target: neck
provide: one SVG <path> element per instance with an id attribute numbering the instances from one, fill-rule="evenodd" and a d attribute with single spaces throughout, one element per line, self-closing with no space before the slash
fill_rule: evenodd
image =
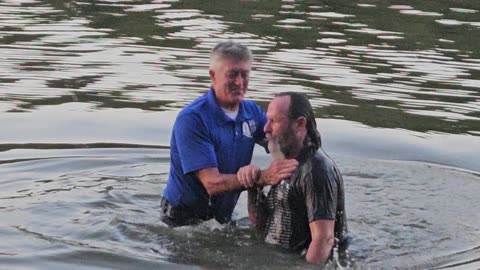
<path id="1" fill-rule="evenodd" d="M 294 146 L 287 157 L 288 158 L 297 158 L 301 153 L 304 147 L 304 141 L 306 138 L 306 133 L 301 131 L 297 137 L 295 148 Z"/>
<path id="2" fill-rule="evenodd" d="M 286 158 L 291 159 L 297 158 L 300 154 L 302 149 L 302 147 L 298 147 L 291 151 L 287 157 L 286 155 Z"/>
<path id="3" fill-rule="evenodd" d="M 221 103 L 219 102 L 220 107 L 226 110 L 233 111 L 235 111 L 239 109 L 239 104 L 233 103 L 234 104 L 226 103 Z"/>

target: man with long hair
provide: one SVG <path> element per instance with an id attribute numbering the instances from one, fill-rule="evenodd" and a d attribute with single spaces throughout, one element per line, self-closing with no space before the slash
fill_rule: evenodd
<path id="1" fill-rule="evenodd" d="M 319 264 L 327 262 L 331 256 L 335 245 L 345 246 L 348 242 L 346 236 L 347 228 L 343 179 L 335 163 L 325 152 L 321 147 L 321 141 L 313 111 L 307 97 L 303 93 L 285 92 L 277 95 L 268 106 L 267 121 L 264 130 L 269 141 L 268 146 L 272 156 L 275 160 L 288 159 L 296 159 L 299 163 L 298 169 L 288 178 L 278 184 L 272 186 L 265 198 L 262 191 L 257 193 L 255 189 L 249 189 L 249 214 L 251 222 L 255 224 L 265 242 L 293 251 L 303 252 L 307 262 Z M 242 168 L 240 174 L 248 168 Z"/>

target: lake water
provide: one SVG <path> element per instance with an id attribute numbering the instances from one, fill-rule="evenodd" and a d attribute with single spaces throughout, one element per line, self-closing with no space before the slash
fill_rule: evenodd
<path id="1" fill-rule="evenodd" d="M 168 175 L 170 131 L 178 110 L 207 91 L 209 85 L 208 60 L 210 50 L 219 40 L 234 39 L 249 45 L 255 56 L 248 97 L 265 108 L 275 93 L 286 90 L 307 93 L 314 108 L 325 148 L 338 164 L 345 181 L 348 223 L 352 239 L 348 269 L 480 269 L 480 4 L 479 0 L 393 1 L 311 1 L 305 0 L 257 1 L 93 0 L 2 0 L 0 6 L 0 269 L 314 269 L 295 254 L 286 254 L 258 241 L 246 220 L 246 198 L 242 195 L 235 212 L 236 224 L 224 225 L 208 222 L 198 226 L 170 229 L 159 223 L 159 203 Z M 256 148 L 253 162 L 261 167 L 269 165 L 269 156 Z"/>

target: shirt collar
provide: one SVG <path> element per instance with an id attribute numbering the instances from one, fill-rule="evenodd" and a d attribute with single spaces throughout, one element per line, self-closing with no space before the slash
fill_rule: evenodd
<path id="1" fill-rule="evenodd" d="M 239 109 L 237 117 L 235 121 L 228 117 L 224 112 L 220 106 L 216 98 L 215 93 L 213 86 L 211 86 L 207 94 L 207 98 L 209 107 L 213 109 L 215 117 L 216 117 L 217 121 L 222 122 L 240 122 L 251 119 L 252 118 L 251 114 L 246 111 L 245 107 L 245 101 L 242 101 L 239 106 Z"/>

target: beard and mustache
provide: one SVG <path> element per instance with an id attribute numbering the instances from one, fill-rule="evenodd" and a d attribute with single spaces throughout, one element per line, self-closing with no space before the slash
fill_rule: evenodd
<path id="1" fill-rule="evenodd" d="M 271 155 L 274 160 L 289 158 L 291 158 L 297 143 L 295 133 L 293 129 L 289 126 L 283 133 L 276 136 L 272 138 L 271 134 L 267 134 L 268 144 L 268 148 Z"/>
<path id="2" fill-rule="evenodd" d="M 285 159 L 285 154 L 282 152 L 280 143 L 278 139 L 274 139 L 270 138 L 268 142 L 268 149 L 274 161 L 275 160 Z"/>

